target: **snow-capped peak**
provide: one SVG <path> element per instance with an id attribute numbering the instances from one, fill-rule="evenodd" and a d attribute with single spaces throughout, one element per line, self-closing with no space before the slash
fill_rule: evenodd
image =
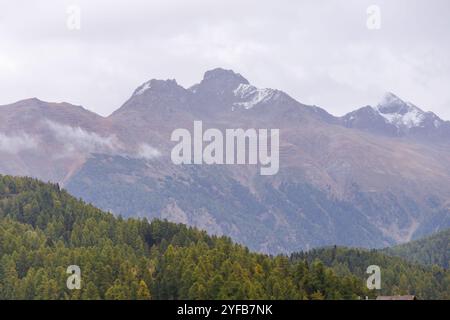
<path id="1" fill-rule="evenodd" d="M 249 109 L 260 103 L 267 101 L 273 97 L 278 94 L 277 90 L 267 88 L 261 89 L 255 87 L 249 84 L 240 84 L 233 92 L 235 96 L 241 101 L 234 103 L 234 106 L 239 107 L 244 107 L 245 109 Z"/>
<path id="2" fill-rule="evenodd" d="M 351 112 L 340 118 L 342 124 L 350 128 L 355 128 L 382 134 L 398 136 L 403 136 L 411 134 L 430 137 L 436 134 L 440 135 L 444 132 L 450 129 L 450 123 L 440 119 L 437 115 L 432 112 L 425 112 L 420 108 L 409 102 L 404 101 L 392 93 L 386 93 L 376 106 L 366 106 Z"/>
<path id="3" fill-rule="evenodd" d="M 392 103 L 401 102 L 399 103 L 404 103 L 404 101 L 402 100 L 397 96 L 391 92 L 386 92 L 382 97 L 378 105 L 388 105 Z"/>
<path id="4" fill-rule="evenodd" d="M 426 113 L 416 106 L 409 102 L 405 102 L 395 95 L 391 93 L 386 93 L 378 105 L 374 109 L 384 118 L 386 122 L 394 125 L 398 127 L 405 127 L 409 129 L 413 127 L 421 126 L 425 118 Z"/>

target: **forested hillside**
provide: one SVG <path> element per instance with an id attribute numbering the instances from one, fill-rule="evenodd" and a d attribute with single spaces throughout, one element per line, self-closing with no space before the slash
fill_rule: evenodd
<path id="1" fill-rule="evenodd" d="M 414 241 L 382 250 L 387 254 L 401 257 L 412 262 L 430 266 L 435 265 L 448 269 L 450 265 L 450 229 L 442 231 L 426 238 Z"/>
<path id="2" fill-rule="evenodd" d="M 353 276 L 339 277 L 320 262 L 306 263 L 301 261 L 292 264 L 286 256 L 272 257 L 256 254 L 224 237 L 210 237 L 205 232 L 166 222 L 116 218 L 112 215 L 74 198 L 54 184 L 45 184 L 33 179 L 0 176 L 0 299 L 231 299 L 354 299 L 367 294 L 363 282 Z M 78 265 L 81 269 L 81 290 L 69 290 L 66 286 L 67 275 L 66 268 L 70 265 Z"/>
<path id="3" fill-rule="evenodd" d="M 318 250 L 305 254 L 297 254 L 290 259 L 284 256 L 273 257 L 250 252 L 247 248 L 233 243 L 229 238 L 209 236 L 204 232 L 181 225 L 156 220 L 150 223 L 145 220 L 124 219 L 105 212 L 74 198 L 54 184 L 46 184 L 30 178 L 16 178 L 8 176 L 0 176 L 0 299 L 356 299 L 367 295 L 374 297 L 377 293 L 368 291 L 365 287 L 365 268 L 372 263 L 382 266 L 383 294 L 406 293 L 418 294 L 420 298 L 449 298 L 449 273 L 439 268 L 430 269 L 412 265 L 399 258 L 387 257 L 380 253 L 341 249 Z M 69 290 L 66 285 L 67 275 L 66 270 L 69 265 L 78 265 L 81 269 L 81 290 Z"/>
<path id="4" fill-rule="evenodd" d="M 355 275 L 363 279 L 367 279 L 368 275 L 366 272 L 368 265 L 376 265 L 380 267 L 381 271 L 381 288 L 378 292 L 379 295 L 415 295 L 420 299 L 450 299 L 450 271 L 435 265 L 431 267 L 410 263 L 401 258 L 389 256 L 378 250 L 355 249 L 338 247 L 332 247 L 316 249 L 307 252 L 296 253 L 291 256 L 291 262 L 304 261 L 308 263 L 312 261 L 320 260 L 324 265 L 331 268 L 338 276 Z"/>

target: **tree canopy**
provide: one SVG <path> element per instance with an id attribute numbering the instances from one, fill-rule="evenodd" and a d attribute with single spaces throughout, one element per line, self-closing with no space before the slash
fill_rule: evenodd
<path id="1" fill-rule="evenodd" d="M 331 263 L 326 256 L 317 255 L 278 256 L 274 257 L 252 252 L 226 237 L 209 236 L 205 232 L 179 224 L 156 220 L 149 222 L 145 219 L 124 219 L 102 211 L 70 195 L 56 184 L 44 183 L 34 179 L 0 176 L 0 299 L 355 299 L 376 293 L 368 291 L 362 278 L 360 266 L 371 261 L 356 260 L 349 263 Z M 408 273 L 412 270 L 417 278 L 408 277 L 391 280 L 388 291 L 416 290 L 415 286 L 424 285 L 424 290 L 417 290 L 425 297 L 448 297 L 448 288 L 425 286 L 425 281 L 449 281 L 448 273 L 442 269 L 431 269 L 409 265 Z M 67 266 L 78 265 L 81 271 L 81 290 L 67 288 Z M 398 263 L 393 271 L 401 272 L 405 262 L 397 257 Z"/>

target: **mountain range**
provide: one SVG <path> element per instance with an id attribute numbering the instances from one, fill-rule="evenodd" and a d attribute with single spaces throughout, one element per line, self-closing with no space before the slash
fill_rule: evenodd
<path id="1" fill-rule="evenodd" d="M 49 103 L 33 98 L 0 107 L 0 173 L 35 177 L 47 181 L 58 182 L 72 194 L 118 215 L 165 219 L 198 227 L 213 234 L 226 235 L 254 250 L 270 253 L 290 252 L 328 245 L 380 248 L 408 241 L 450 227 L 450 123 L 390 93 L 386 94 L 376 106 L 365 106 L 341 117 L 334 116 L 321 108 L 300 103 L 281 90 L 255 88 L 241 74 L 219 68 L 206 72 L 201 82 L 186 89 L 173 80 L 151 80 L 140 85 L 122 106 L 107 117 L 102 117 L 83 108 L 66 103 Z M 173 165 L 169 154 L 175 143 L 170 140 L 171 132 L 178 128 L 192 129 L 194 120 L 202 120 L 204 128 L 278 128 L 280 132 L 280 170 L 275 176 L 261 176 L 256 165 Z"/>

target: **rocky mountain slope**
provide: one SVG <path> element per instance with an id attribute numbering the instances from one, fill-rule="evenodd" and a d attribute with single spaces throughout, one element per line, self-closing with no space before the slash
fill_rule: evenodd
<path id="1" fill-rule="evenodd" d="M 151 80 L 138 87 L 124 104 L 109 117 L 103 118 L 78 107 L 40 102 L 34 99 L 0 107 L 0 173 L 35 176 L 45 180 L 60 182 L 72 193 L 106 210 L 126 216 L 157 217 L 193 225 L 216 234 L 225 234 L 253 249 L 266 252 L 286 252 L 333 244 L 363 247 L 380 247 L 403 242 L 450 226 L 450 146 L 447 141 L 449 123 L 389 93 L 376 107 L 365 107 L 343 117 L 334 117 L 321 108 L 302 104 L 280 90 L 255 88 L 241 75 L 229 70 L 216 69 L 206 72 L 201 82 L 189 88 L 182 87 L 174 80 Z M 173 165 L 169 154 L 176 143 L 170 140 L 171 133 L 177 128 L 185 128 L 192 132 L 194 120 L 202 120 L 204 128 L 230 129 L 271 128 L 280 129 L 280 171 L 274 176 L 260 176 L 258 165 Z"/>

